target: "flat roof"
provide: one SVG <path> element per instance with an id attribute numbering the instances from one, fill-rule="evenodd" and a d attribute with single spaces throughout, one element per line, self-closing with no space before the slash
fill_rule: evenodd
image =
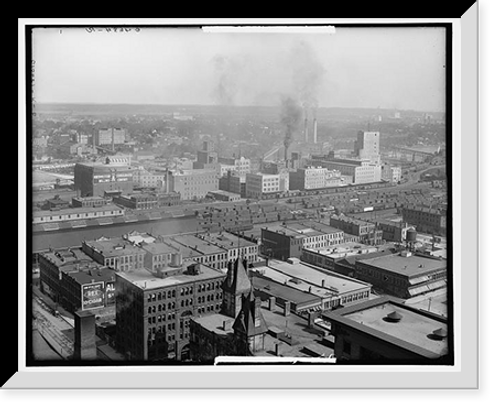
<path id="1" fill-rule="evenodd" d="M 226 315 L 218 313 L 214 313 L 206 316 L 194 317 L 193 316 L 192 320 L 203 327 L 203 328 L 212 332 L 219 335 L 226 335 L 233 334 L 233 326 L 235 319 Z M 224 322 L 228 322 L 227 326 L 225 331 L 223 327 Z"/>
<path id="2" fill-rule="evenodd" d="M 74 248 L 70 249 L 56 250 L 42 253 L 43 256 L 57 266 L 60 267 L 64 265 L 73 264 L 79 261 L 93 262 L 92 258 L 90 257 L 81 250 L 81 248 Z"/>
<path id="3" fill-rule="evenodd" d="M 256 246 L 256 244 L 243 238 L 237 236 L 231 233 L 224 232 L 221 234 L 201 234 L 205 241 L 212 243 L 220 247 L 234 249 L 239 247 L 243 247 Z"/>
<path id="4" fill-rule="evenodd" d="M 289 276 L 319 287 L 326 290 L 331 290 L 339 294 L 347 293 L 372 286 L 369 284 L 328 270 L 328 273 L 322 270 L 303 263 L 293 264 L 276 260 L 271 260 L 268 266 Z M 324 280 L 325 287 L 321 287 Z"/>
<path id="5" fill-rule="evenodd" d="M 338 233 L 342 232 L 342 230 L 338 229 L 322 223 L 312 222 L 295 222 L 293 223 L 277 223 L 271 224 L 262 228 L 268 231 L 277 233 L 296 238 L 313 237 L 327 234 Z"/>
<path id="6" fill-rule="evenodd" d="M 178 243 L 185 245 L 186 247 L 193 248 L 197 251 L 204 255 L 217 254 L 227 252 L 222 248 L 210 243 L 192 234 L 183 235 L 172 237 L 172 240 Z"/>
<path id="7" fill-rule="evenodd" d="M 94 162 L 96 163 L 90 162 L 84 162 L 82 163 L 77 163 L 76 166 L 78 166 L 78 165 L 96 169 L 97 171 L 98 169 L 105 170 L 111 169 L 130 170 L 135 170 L 136 168 L 137 167 L 126 165 L 128 164 L 122 164 L 118 162 L 110 162 L 109 164 Z"/>
<path id="8" fill-rule="evenodd" d="M 335 321 L 351 327 L 421 355 L 431 358 L 448 354 L 448 339 L 436 340 L 429 338 L 432 333 L 441 328 L 447 331 L 446 319 L 433 315 L 424 313 L 396 302 L 388 298 L 383 297 L 358 304 L 338 310 L 323 313 L 322 317 L 328 320 Z M 401 320 L 395 323 L 384 320 L 388 314 L 395 311 L 402 316 Z"/>
<path id="9" fill-rule="evenodd" d="M 344 243 L 337 245 L 323 247 L 317 248 L 312 248 L 304 247 L 305 250 L 315 253 L 323 255 L 329 255 L 342 253 L 346 253 L 364 250 L 372 250 L 377 251 L 379 247 L 367 245 L 355 242 L 344 242 Z M 368 254 L 369 252 L 365 253 Z"/>
<path id="10" fill-rule="evenodd" d="M 160 242 L 152 242 L 154 243 L 142 244 L 141 243 L 141 248 L 152 254 L 169 254 L 167 253 L 173 254 L 179 252 L 176 249 L 164 243 Z"/>
<path id="11" fill-rule="evenodd" d="M 33 214 L 34 217 L 50 216 L 68 214 L 78 214 L 94 212 L 107 211 L 119 211 L 123 209 L 113 204 L 108 205 L 103 205 L 99 207 L 82 207 L 68 208 L 59 210 L 49 211 L 51 210 L 43 211 L 34 211 Z"/>
<path id="12" fill-rule="evenodd" d="M 94 282 L 104 281 L 105 282 L 114 281 L 115 277 L 115 271 L 108 267 L 104 267 L 95 267 L 79 270 L 75 272 L 68 272 L 67 274 L 80 284 L 82 285 Z"/>
<path id="13" fill-rule="evenodd" d="M 178 243 L 173 240 L 173 237 L 161 237 L 163 238 L 163 242 L 169 246 L 175 249 L 182 254 L 183 258 L 187 258 L 200 257 L 204 255 L 200 252 L 193 249 L 182 244 Z"/>
<path id="14" fill-rule="evenodd" d="M 446 260 L 435 259 L 413 254 L 407 257 L 402 256 L 399 254 L 392 254 L 390 255 L 364 259 L 363 261 L 357 261 L 356 264 L 361 264 L 389 271 L 407 277 L 416 276 L 428 273 L 428 272 L 440 269 L 446 269 L 447 265 Z"/>
<path id="15" fill-rule="evenodd" d="M 90 241 L 84 241 L 87 245 L 95 249 L 106 257 L 111 257 L 134 254 L 145 254 L 145 251 L 139 247 L 131 244 L 120 237 L 110 238 L 106 238 L 105 237 Z"/>
<path id="16" fill-rule="evenodd" d="M 279 284 L 267 278 L 259 277 L 253 277 L 251 281 L 254 288 L 256 290 L 265 292 L 282 299 L 287 300 L 299 304 L 321 304 L 321 298 L 315 295 L 286 286 L 282 284 Z"/>
<path id="17" fill-rule="evenodd" d="M 185 274 L 173 275 L 162 278 L 155 277 L 152 272 L 145 268 L 142 268 L 126 272 L 118 271 L 116 275 L 145 290 L 167 287 L 200 281 L 220 278 L 224 278 L 225 274 L 220 271 L 204 265 L 200 265 L 201 274 L 195 275 L 189 275 Z M 189 264 L 183 264 L 183 272 L 185 272 Z"/>
<path id="18" fill-rule="evenodd" d="M 294 278 L 270 267 L 259 267 L 255 269 L 261 274 L 254 274 L 254 280 L 257 276 L 261 276 L 268 279 L 280 284 L 286 285 L 286 287 L 304 292 L 306 292 L 321 298 L 330 298 L 334 295 L 333 291 L 329 290 L 319 287 L 315 286 L 303 281 L 290 281 Z"/>

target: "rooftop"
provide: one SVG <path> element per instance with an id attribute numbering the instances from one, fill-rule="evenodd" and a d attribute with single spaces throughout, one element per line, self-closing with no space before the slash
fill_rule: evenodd
<path id="1" fill-rule="evenodd" d="M 255 243 L 239 237 L 231 233 L 223 232 L 224 233 L 206 235 L 202 234 L 201 238 L 208 242 L 209 242 L 223 248 L 234 249 L 234 248 L 243 247 L 255 246 Z"/>
<path id="2" fill-rule="evenodd" d="M 233 326 L 235 319 L 231 317 L 218 313 L 205 316 L 201 316 L 197 318 L 193 317 L 192 320 L 200 325 L 204 328 L 216 334 L 221 335 L 228 335 L 233 334 Z M 223 326 L 224 322 L 228 322 L 225 331 Z"/>
<path id="3" fill-rule="evenodd" d="M 306 247 L 303 248 L 311 252 L 314 252 L 323 255 L 336 255 L 340 254 L 344 255 L 348 253 L 353 254 L 364 254 L 372 252 L 375 252 L 379 249 L 375 246 L 371 246 L 355 242 L 345 242 L 339 245 L 310 249 Z"/>
<path id="4" fill-rule="evenodd" d="M 433 339 L 432 334 L 437 330 L 442 329 L 447 331 L 446 319 L 437 316 L 421 312 L 384 297 L 362 303 L 338 310 L 324 313 L 322 317 L 326 319 L 341 323 L 426 357 L 431 358 L 448 354 L 448 344 L 447 337 L 441 340 Z M 399 321 L 395 322 L 386 320 L 389 314 L 394 317 L 400 317 Z"/>
<path id="5" fill-rule="evenodd" d="M 297 222 L 289 224 L 287 223 L 276 224 L 272 224 L 262 228 L 266 230 L 277 233 L 296 238 L 312 237 L 322 235 L 342 232 L 342 230 L 338 229 L 322 223 L 314 222 Z"/>
<path id="6" fill-rule="evenodd" d="M 92 268 L 86 269 L 81 269 L 77 271 L 66 273 L 69 275 L 76 281 L 81 285 L 90 283 L 95 282 L 103 281 L 105 282 L 114 281 L 115 277 L 115 271 L 108 267 L 96 267 Z"/>
<path id="7" fill-rule="evenodd" d="M 164 243 L 160 242 L 156 242 L 152 243 L 142 244 L 140 247 L 145 250 L 151 254 L 157 255 L 160 254 L 173 254 L 178 253 L 178 250 Z"/>
<path id="8" fill-rule="evenodd" d="M 111 161 L 109 164 L 98 162 L 91 162 L 79 163 L 75 164 L 78 166 L 78 165 L 92 168 L 97 171 L 100 170 L 104 170 L 106 171 L 110 169 L 119 169 L 120 171 L 127 170 L 134 170 L 137 168 L 132 166 Z"/>
<path id="9" fill-rule="evenodd" d="M 262 291 L 279 298 L 299 304 L 312 304 L 316 303 L 320 304 L 321 300 L 318 296 L 280 284 L 264 277 L 254 277 L 252 280 L 252 285 L 256 291 Z"/>
<path id="10" fill-rule="evenodd" d="M 71 249 L 56 250 L 49 252 L 43 253 L 43 256 L 57 266 L 60 267 L 78 262 L 93 262 L 93 260 L 79 248 L 73 248 Z"/>
<path id="11" fill-rule="evenodd" d="M 400 275 L 409 277 L 421 275 L 435 270 L 446 269 L 447 265 L 446 260 L 431 258 L 413 254 L 406 257 L 399 254 L 392 254 L 390 255 L 364 259 L 363 261 L 359 261 L 355 264 L 361 264 L 389 271 Z"/>
<path id="12" fill-rule="evenodd" d="M 187 234 L 179 236 L 173 237 L 172 236 L 172 240 L 178 243 L 195 250 L 199 252 L 203 255 L 218 254 L 226 252 L 223 248 L 210 243 L 204 240 L 193 234 Z"/>
<path id="13" fill-rule="evenodd" d="M 366 288 L 372 286 L 369 284 L 343 275 L 329 270 L 327 272 L 304 263 L 292 264 L 275 260 L 269 261 L 269 267 L 286 275 L 306 283 L 320 287 L 324 290 L 330 290 L 339 295 Z"/>
<path id="14" fill-rule="evenodd" d="M 162 278 L 155 277 L 152 272 L 145 268 L 133 270 L 126 272 L 118 271 L 116 275 L 145 290 L 148 290 L 160 288 L 207 280 L 220 278 L 224 278 L 225 274 L 220 271 L 204 265 L 200 265 L 200 273 L 197 275 L 190 275 L 186 274 L 173 275 Z M 187 268 L 190 264 L 184 264 L 182 268 L 184 273 L 186 272 Z"/>
<path id="15" fill-rule="evenodd" d="M 341 216 L 335 215 L 331 215 L 330 220 L 330 221 L 335 220 L 342 221 L 355 224 L 362 225 L 374 225 L 374 223 L 372 222 L 366 221 L 359 219 L 342 215 Z"/>
<path id="16" fill-rule="evenodd" d="M 145 254 L 145 251 L 140 248 L 129 243 L 119 237 L 113 238 L 102 237 L 92 241 L 84 241 L 87 245 L 94 249 L 105 257 L 109 257 L 124 256 L 132 254 Z"/>
<path id="17" fill-rule="evenodd" d="M 115 205 L 111 204 L 109 205 L 105 205 L 98 207 L 80 207 L 70 208 L 52 211 L 33 211 L 33 217 L 41 217 L 58 215 L 71 214 L 80 214 L 97 212 L 120 211 L 123 209 Z"/>

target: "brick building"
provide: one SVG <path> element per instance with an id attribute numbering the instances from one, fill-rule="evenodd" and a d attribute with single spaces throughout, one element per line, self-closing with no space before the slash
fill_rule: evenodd
<path id="1" fill-rule="evenodd" d="M 344 231 L 321 223 L 311 222 L 290 223 L 286 223 L 270 225 L 261 229 L 261 241 L 263 252 L 271 257 L 285 260 L 291 257 L 295 257 L 300 258 L 303 247 L 314 248 L 340 244 L 344 242 Z"/>
<path id="2" fill-rule="evenodd" d="M 127 271 L 144 267 L 144 263 L 146 251 L 139 247 L 135 246 L 121 238 L 112 238 L 102 237 L 95 240 L 82 242 L 82 251 L 100 264 L 122 271 Z"/>
<path id="3" fill-rule="evenodd" d="M 184 265 L 168 266 L 153 273 L 145 268 L 124 272 L 118 272 L 116 276 L 116 339 L 117 349 L 126 355 L 128 359 L 150 361 L 184 360 L 189 358 L 190 322 L 192 318 L 215 313 L 220 310 L 222 302 L 222 292 L 221 287 L 226 274 L 200 264 Z"/>
<path id="4" fill-rule="evenodd" d="M 434 209 L 430 207 L 426 207 L 421 205 L 407 205 L 401 208 L 401 212 L 403 219 L 406 223 L 411 224 L 416 226 L 417 231 L 437 235 L 446 235 L 446 211 L 441 209 Z"/>

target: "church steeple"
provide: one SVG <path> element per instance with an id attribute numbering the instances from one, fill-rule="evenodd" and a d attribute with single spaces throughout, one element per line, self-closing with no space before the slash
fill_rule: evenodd
<path id="1" fill-rule="evenodd" d="M 242 302 L 243 296 L 247 296 L 251 292 L 252 286 L 247 274 L 244 262 L 239 256 L 234 263 L 230 262 L 228 265 L 227 277 L 222 285 L 223 299 L 222 312 L 235 319 L 242 307 Z"/>
<path id="2" fill-rule="evenodd" d="M 235 333 L 237 351 L 239 351 L 239 355 L 252 355 L 256 352 L 260 351 L 264 349 L 264 341 L 265 335 L 268 329 L 267 325 L 261 310 L 261 303 L 260 298 L 254 296 L 253 290 L 251 290 L 248 296 L 243 297 L 243 302 L 242 307 L 233 325 L 233 329 Z"/>

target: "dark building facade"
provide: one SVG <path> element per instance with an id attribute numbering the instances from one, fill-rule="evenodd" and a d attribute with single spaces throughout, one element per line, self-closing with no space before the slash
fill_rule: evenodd
<path id="1" fill-rule="evenodd" d="M 75 188 L 81 197 L 95 196 L 99 196 L 103 197 L 115 193 L 132 193 L 134 187 L 133 174 L 134 168 L 126 165 L 95 163 L 76 163 L 74 170 L 74 184 Z"/>
<path id="2" fill-rule="evenodd" d="M 432 209 L 428 207 L 407 205 L 407 206 L 401 208 L 401 213 L 404 221 L 409 224 L 415 225 L 417 231 L 437 235 L 446 235 L 446 211 L 439 209 Z"/>
<path id="3" fill-rule="evenodd" d="M 226 275 L 220 271 L 198 264 L 193 264 L 188 266 L 168 267 L 152 272 L 146 269 L 140 269 L 126 273 L 121 272 L 117 273 L 116 290 L 116 346 L 128 359 L 150 361 L 186 360 L 190 355 L 190 322 L 192 318 L 205 316 L 220 311 L 222 300 L 222 283 Z"/>

